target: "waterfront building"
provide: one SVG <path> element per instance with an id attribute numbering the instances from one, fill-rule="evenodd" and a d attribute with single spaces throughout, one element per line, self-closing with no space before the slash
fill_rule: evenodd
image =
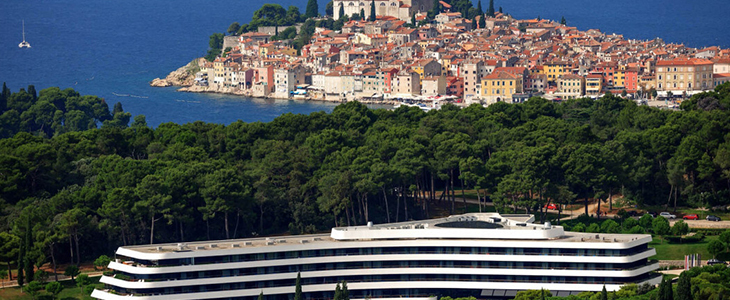
<path id="1" fill-rule="evenodd" d="M 658 61 L 656 65 L 658 91 L 671 91 L 675 93 L 681 93 L 685 91 L 700 91 L 714 88 L 713 75 L 713 62 L 706 59 L 690 58 L 692 59 L 679 59 Z"/>
<path id="2" fill-rule="evenodd" d="M 149 245 L 120 247 L 108 267 L 114 271 L 114 275 L 104 275 L 100 280 L 105 286 L 90 295 L 95 299 L 122 300 L 255 299 L 262 292 L 267 299 L 293 299 L 297 275 L 300 275 L 304 299 L 331 299 L 337 282 L 346 281 L 352 299 L 409 298 L 432 296 L 472 296 L 495 299 L 512 298 L 518 291 L 546 289 L 558 296 L 574 295 L 584 291 L 617 290 L 624 284 L 659 284 L 662 274 L 653 274 L 659 265 L 647 259 L 657 253 L 648 246 L 652 236 L 643 234 L 605 234 L 566 232 L 562 227 L 549 224 L 533 224 L 534 215 L 500 215 L 496 213 L 475 213 L 430 220 L 374 225 L 333 228 L 329 234 Z"/>
<path id="3" fill-rule="evenodd" d="M 570 74 L 561 75 L 558 79 L 558 88 L 555 96 L 560 96 L 566 99 L 572 99 L 579 98 L 585 95 L 585 78 L 582 76 Z"/>
<path id="4" fill-rule="evenodd" d="M 588 74 L 585 80 L 586 82 L 585 93 L 590 96 L 597 96 L 602 94 L 604 85 L 603 80 L 603 76 L 600 74 Z"/>
<path id="5" fill-rule="evenodd" d="M 481 86 L 481 93 L 480 98 L 485 100 L 489 104 L 502 101 L 503 102 L 512 103 L 513 99 L 512 98 L 513 94 L 518 94 L 523 93 L 523 80 L 521 76 L 507 72 L 495 70 L 493 73 L 486 76 L 482 79 Z"/>

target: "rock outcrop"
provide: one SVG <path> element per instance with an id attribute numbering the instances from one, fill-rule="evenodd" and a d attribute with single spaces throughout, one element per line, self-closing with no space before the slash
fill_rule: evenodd
<path id="1" fill-rule="evenodd" d="M 150 85 L 154 87 L 184 86 L 188 87 L 194 84 L 195 73 L 200 69 L 199 64 L 204 62 L 199 61 L 203 58 L 199 58 L 192 61 L 186 65 L 172 72 L 163 79 L 157 78 L 151 81 Z"/>

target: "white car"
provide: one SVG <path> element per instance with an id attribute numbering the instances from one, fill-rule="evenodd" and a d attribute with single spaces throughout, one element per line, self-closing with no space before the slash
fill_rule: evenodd
<path id="1" fill-rule="evenodd" d="M 661 211 L 660 216 L 664 217 L 668 219 L 675 219 L 676 217 L 676 215 L 668 213 L 669 212 L 662 212 Z"/>

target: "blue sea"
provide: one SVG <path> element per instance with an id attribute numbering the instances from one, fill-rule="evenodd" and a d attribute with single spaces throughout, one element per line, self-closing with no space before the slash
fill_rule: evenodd
<path id="1" fill-rule="evenodd" d="M 266 100 L 208 94 L 193 94 L 177 92 L 175 88 L 150 88 L 147 83 L 157 77 L 161 77 L 206 53 L 209 36 L 214 32 L 223 32 L 232 22 L 247 23 L 255 10 L 271 0 L 220 0 L 216 1 L 172 0 L 135 0 L 117 1 L 95 0 L 1 0 L 0 5 L 0 79 L 14 91 L 32 84 L 38 89 L 54 86 L 77 89 L 80 93 L 97 95 L 106 99 L 110 106 L 120 101 L 125 110 L 135 115 L 144 114 L 152 127 L 167 122 L 185 123 L 199 120 L 224 124 L 240 120 L 248 122 L 269 121 L 286 112 L 307 114 L 316 111 L 331 111 L 336 104 L 315 102 Z M 730 25 L 726 18 L 730 13 L 730 4 L 725 0 L 698 0 L 689 2 L 680 0 L 561 0 L 496 0 L 494 5 L 518 18 L 568 19 L 568 24 L 583 30 L 596 28 L 608 33 L 624 34 L 627 38 L 652 39 L 659 36 L 668 42 L 682 43 L 694 47 L 717 46 L 730 48 Z M 17 45 L 22 40 L 21 21 L 25 20 L 27 41 L 32 45 L 32 49 L 19 49 Z M 298 6 L 303 13 L 308 0 L 284 0 L 277 2 L 286 8 L 291 5 Z M 326 0 L 319 0 L 320 9 L 323 13 Z M 488 0 L 481 2 L 486 9 Z"/>

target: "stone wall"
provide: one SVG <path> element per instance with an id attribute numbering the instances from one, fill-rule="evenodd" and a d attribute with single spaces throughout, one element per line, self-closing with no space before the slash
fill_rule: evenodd
<path id="1" fill-rule="evenodd" d="M 273 36 L 276 32 L 276 28 L 277 26 L 261 26 L 263 27 L 258 27 L 258 32 L 261 33 L 265 33 Z M 296 28 L 298 34 L 300 31 L 301 26 L 302 28 L 302 23 L 297 23 L 299 24 L 291 25 Z M 278 26 L 278 30 L 280 32 L 291 26 Z"/>

